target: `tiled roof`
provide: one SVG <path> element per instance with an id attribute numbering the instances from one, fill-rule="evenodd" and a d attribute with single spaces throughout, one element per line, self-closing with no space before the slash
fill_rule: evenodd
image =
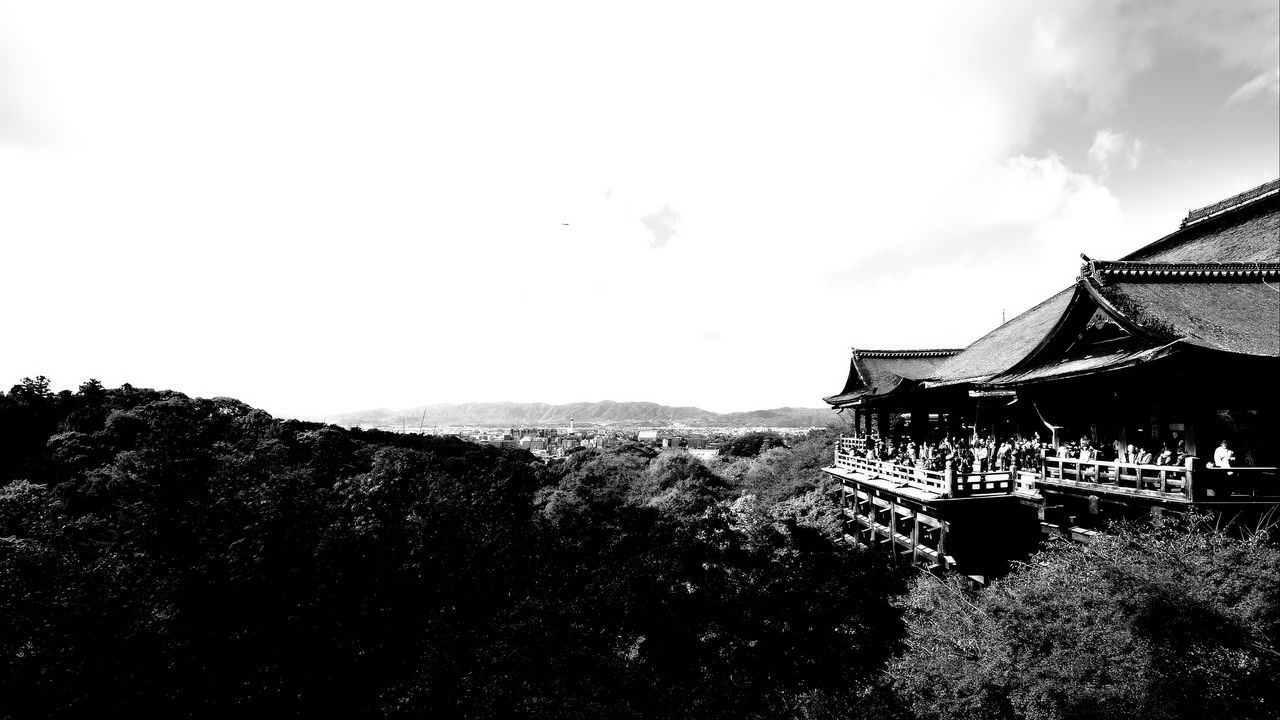
<path id="1" fill-rule="evenodd" d="M 1205 269 L 1149 263 L 1147 271 L 1137 267 L 1143 263 L 1123 263 L 1124 267 L 1119 273 L 1105 263 L 1089 262 L 1082 270 L 1080 284 L 1102 308 L 1133 331 L 1156 341 L 1177 339 L 1187 343 L 1225 352 L 1263 356 L 1280 357 L 1280 286 L 1269 283 L 1280 277 L 1280 263 L 1221 264 Z"/>
<path id="2" fill-rule="evenodd" d="M 1276 179 L 1208 206 L 1191 210 L 1181 224 L 1183 228 L 1194 223 L 1202 221 L 1227 211 L 1254 201 L 1270 194 L 1280 192 L 1280 179 Z"/>
<path id="3" fill-rule="evenodd" d="M 948 357 L 959 353 L 962 349 L 934 349 L 912 350 L 870 350 L 854 348 L 853 351 L 856 356 L 862 357 L 895 358 L 938 357 Z"/>
<path id="4" fill-rule="evenodd" d="M 1215 263 L 1199 262 L 1168 263 L 1127 261 L 1106 261 L 1092 260 L 1082 255 L 1086 262 L 1086 271 L 1098 277 L 1147 278 L 1165 280 L 1174 280 L 1183 278 L 1208 280 L 1217 278 L 1230 279 L 1255 278 L 1280 278 L 1280 262 Z"/>
<path id="5" fill-rule="evenodd" d="M 836 407 L 862 397 L 888 394 L 908 378 L 913 386 L 936 387 L 968 383 L 1019 382 L 1120 368 L 1151 358 L 1154 350 L 1167 355 L 1174 341 L 1233 353 L 1280 357 L 1280 236 L 1280 184 L 1278 180 L 1190 213 L 1178 230 L 1116 261 L 1089 260 L 1076 283 L 996 328 L 960 352 L 945 350 L 855 350 L 848 382 L 840 394 L 824 399 Z M 1037 353 L 1051 353 L 1050 340 L 1076 310 L 1087 310 L 1081 303 L 1100 307 L 1149 346 L 1132 354 L 1075 358 L 1034 358 Z M 902 363 L 927 360 L 929 365 L 910 367 Z"/>
<path id="6" fill-rule="evenodd" d="M 1280 180 L 1190 213 L 1196 218 L 1170 234 L 1116 261 L 1090 261 L 1093 288 L 1108 287 L 1102 297 L 1112 297 L 1116 303 L 1141 314 L 1154 328 L 1161 325 L 1152 318 L 1163 318 L 1170 332 L 1153 334 L 1161 338 L 1182 337 L 1188 342 L 1232 352 L 1275 355 L 1276 293 L 1266 294 L 1269 281 L 1280 277 Z M 1063 290 L 988 333 L 942 365 L 925 383 L 926 387 L 985 382 L 1009 370 L 1040 348 L 1056 328 L 1077 295 L 1087 291 L 1082 279 L 1077 285 Z M 1241 287 L 1225 287 L 1241 281 Z"/>
<path id="7" fill-rule="evenodd" d="M 1187 226 L 1147 245 L 1122 258 L 1126 261 L 1193 263 L 1259 262 L 1280 262 L 1280 194 L 1273 193 L 1266 196 L 1236 207 L 1213 217 Z"/>
<path id="8" fill-rule="evenodd" d="M 914 386 L 918 381 L 931 376 L 943 361 L 961 351 L 953 349 L 900 350 L 864 350 L 853 348 L 849 373 L 844 388 L 839 394 L 824 398 L 825 402 L 838 407 L 864 396 L 883 396 L 895 391 L 905 380 Z"/>
<path id="9" fill-rule="evenodd" d="M 941 365 L 924 385 L 931 387 L 985 381 L 1009 369 L 1028 355 L 1051 333 L 1069 306 L 1077 287 L 1071 286 L 999 326 Z"/>
<path id="10" fill-rule="evenodd" d="M 1125 368 L 1167 356 L 1175 351 L 1174 345 L 1170 343 L 1154 348 L 1124 349 L 1076 358 L 1056 359 L 1021 370 L 1004 374 L 990 381 L 992 386 L 1016 385 L 1052 379 L 1062 379 L 1105 371 Z"/>

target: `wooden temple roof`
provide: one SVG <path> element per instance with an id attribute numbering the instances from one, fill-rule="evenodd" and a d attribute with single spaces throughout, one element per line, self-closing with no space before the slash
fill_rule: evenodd
<path id="1" fill-rule="evenodd" d="M 918 386 L 920 381 L 932 375 L 942 363 L 961 351 L 956 349 L 870 350 L 853 348 L 849 373 L 843 389 L 837 394 L 823 399 L 834 407 L 844 407 L 862 398 L 885 396 L 895 392 L 902 392 Z"/>
<path id="2" fill-rule="evenodd" d="M 1097 304 L 1133 332 L 1156 343 L 1175 340 L 1213 350 L 1249 355 L 1280 357 L 1280 262 L 1202 264 L 1087 261 L 1078 283 Z M 1274 242 L 1280 246 L 1280 236 Z"/>
<path id="3" fill-rule="evenodd" d="M 1067 309 L 1077 289 L 1073 285 L 1057 293 L 1046 300 L 999 326 L 941 365 L 935 374 L 926 379 L 925 387 L 933 387 L 984 382 L 1007 370 L 1032 353 L 1053 330 Z"/>
<path id="4" fill-rule="evenodd" d="M 1276 211 L 1280 203 L 1280 180 L 1276 180 L 1205 208 L 1191 211 L 1180 229 L 1125 256 L 1120 260 L 1152 262 L 1264 262 L 1280 260 L 1280 214 Z M 1212 215 L 1197 221 L 1192 219 L 1212 210 Z M 1236 204 L 1223 208 L 1218 206 L 1231 202 Z"/>
<path id="5" fill-rule="evenodd" d="M 1124 368 L 1173 354 L 1183 345 L 1242 355 L 1280 357 L 1280 180 L 1190 213 L 1180 229 L 1116 261 L 1087 260 L 1076 283 L 998 327 L 940 365 L 923 383 L 925 387 L 971 384 L 990 387 L 1028 383 Z M 1134 342 L 1090 352 L 1072 340 L 1099 310 L 1134 338 Z"/>

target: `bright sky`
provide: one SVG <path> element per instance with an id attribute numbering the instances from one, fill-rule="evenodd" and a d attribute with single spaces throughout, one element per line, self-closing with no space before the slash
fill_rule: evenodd
<path id="1" fill-rule="evenodd" d="M 240 399 L 280 416 L 311 417 L 373 407 L 403 408 L 433 402 L 643 400 L 729 411 L 789 405 L 816 407 L 843 384 L 850 348 L 960 347 L 1074 280 L 1082 253 L 1112 259 L 1175 229 L 1186 211 L 1280 176 L 1278 0 L 847 3 L 527 2 L 0 0 L 0 301 L 4 308 L 0 387 L 40 373 L 73 390 L 86 378 Z"/>

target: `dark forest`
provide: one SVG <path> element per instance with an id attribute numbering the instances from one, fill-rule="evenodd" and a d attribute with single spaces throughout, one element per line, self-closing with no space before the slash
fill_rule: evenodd
<path id="1" fill-rule="evenodd" d="M 524 451 L 495 449 L 448 438 L 382 433 L 274 418 L 235 400 L 86 382 L 75 392 L 55 393 L 38 377 L 0 394 L 0 718 L 265 715 L 505 718 L 878 718 L 1275 717 L 1280 673 L 1280 556 L 1264 527 L 1227 534 L 1189 520 L 1157 528 L 1119 527 L 1089 546 L 1057 541 L 985 589 L 921 573 L 841 542 L 835 489 L 819 468 L 830 461 L 834 429 L 785 444 L 774 436 L 747 437 L 711 464 L 634 444 L 545 464 Z"/>

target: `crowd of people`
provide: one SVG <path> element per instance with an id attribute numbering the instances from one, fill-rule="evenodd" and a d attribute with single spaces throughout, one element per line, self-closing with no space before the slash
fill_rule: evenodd
<path id="1" fill-rule="evenodd" d="M 1060 448 L 1056 455 L 1083 461 L 1098 460 L 1147 465 L 1175 466 L 1184 464 L 1189 456 L 1182 441 L 1178 441 L 1173 449 L 1168 443 L 1162 444 L 1159 453 L 1153 453 L 1149 447 L 1120 442 L 1095 444 L 1087 438 L 1082 437 L 1078 442 L 1069 443 Z"/>
<path id="2" fill-rule="evenodd" d="M 1030 438 L 1019 436 L 1002 440 L 989 436 L 969 439 L 946 436 L 932 440 L 917 440 L 907 437 L 872 438 L 863 454 L 868 458 L 892 462 L 925 470 L 943 471 L 949 462 L 958 474 L 1006 471 L 1016 468 L 1038 467 L 1043 457 L 1053 456 L 1085 461 L 1112 461 L 1145 465 L 1170 466 L 1184 466 L 1190 456 L 1181 440 L 1172 446 L 1164 442 L 1157 453 L 1150 447 L 1117 441 L 1113 443 L 1095 443 L 1084 436 L 1077 442 L 1066 443 L 1055 449 L 1038 434 Z M 1215 453 L 1214 464 L 1223 467 L 1230 466 L 1235 457 L 1224 441 Z"/>
<path id="3" fill-rule="evenodd" d="M 925 470 L 943 471 L 949 462 L 958 474 L 967 475 L 976 472 L 1010 471 L 1016 467 L 1038 467 L 1044 452 L 1050 449 L 1038 435 L 1032 438 L 1016 437 L 999 441 L 992 436 L 969 439 L 946 436 L 937 439 L 917 441 L 908 437 L 880 438 L 869 444 L 865 453 L 868 458 L 892 462 Z"/>

